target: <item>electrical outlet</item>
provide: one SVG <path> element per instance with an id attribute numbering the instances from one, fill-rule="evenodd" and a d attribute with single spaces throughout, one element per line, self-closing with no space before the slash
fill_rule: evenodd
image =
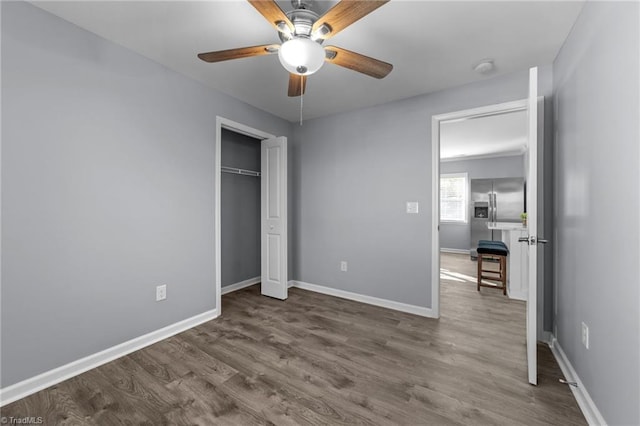
<path id="1" fill-rule="evenodd" d="M 589 329 L 587 325 L 583 322 L 581 324 L 582 328 L 581 326 L 582 334 L 581 332 L 582 338 L 582 344 L 584 345 L 586 349 L 589 349 Z"/>
<path id="2" fill-rule="evenodd" d="M 340 270 L 344 272 L 346 272 L 348 270 L 348 266 L 347 261 L 341 261 L 340 264 Z"/>
<path id="3" fill-rule="evenodd" d="M 160 285 L 156 287 L 156 301 L 161 301 L 166 299 L 167 297 L 167 286 L 165 285 Z"/>

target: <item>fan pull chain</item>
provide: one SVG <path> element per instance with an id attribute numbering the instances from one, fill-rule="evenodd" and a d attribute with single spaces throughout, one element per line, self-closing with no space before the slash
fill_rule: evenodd
<path id="1" fill-rule="evenodd" d="M 300 97 L 300 126 L 304 125 L 303 124 L 303 107 L 304 87 L 304 76 L 300 75 L 301 82 L 300 87 L 301 92 Z"/>

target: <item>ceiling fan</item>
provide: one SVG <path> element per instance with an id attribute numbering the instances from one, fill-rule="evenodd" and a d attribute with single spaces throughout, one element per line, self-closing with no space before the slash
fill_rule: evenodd
<path id="1" fill-rule="evenodd" d="M 278 32 L 282 44 L 269 44 L 197 54 L 200 59 L 210 63 L 249 57 L 273 54 L 277 53 L 281 63 L 290 74 L 288 92 L 289 97 L 301 96 L 305 91 L 307 76 L 319 70 L 325 61 L 380 79 L 391 73 L 394 65 L 335 46 L 321 46 L 324 42 L 358 20 L 385 4 L 390 0 L 342 0 L 321 16 L 311 9 L 312 0 L 292 0 L 293 10 L 285 13 L 274 0 L 248 0 L 250 4 L 260 12 Z"/>

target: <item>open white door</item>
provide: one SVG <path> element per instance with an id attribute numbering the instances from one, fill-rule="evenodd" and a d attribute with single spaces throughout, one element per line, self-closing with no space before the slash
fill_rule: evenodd
<path id="1" fill-rule="evenodd" d="M 286 136 L 262 140 L 261 145 L 261 221 L 261 252 L 262 256 L 261 277 L 261 294 L 283 300 L 288 297 L 287 232 L 287 141 Z"/>
<path id="2" fill-rule="evenodd" d="M 537 385 L 537 240 L 538 202 L 537 198 L 538 190 L 537 185 L 538 157 L 538 139 L 537 135 L 538 125 L 538 96 L 537 91 L 538 69 L 535 67 L 530 69 L 528 105 L 528 156 L 527 191 L 526 195 L 528 232 L 528 240 L 524 242 L 528 244 L 528 295 L 526 305 L 527 362 L 528 366 L 528 379 L 530 384 Z"/>

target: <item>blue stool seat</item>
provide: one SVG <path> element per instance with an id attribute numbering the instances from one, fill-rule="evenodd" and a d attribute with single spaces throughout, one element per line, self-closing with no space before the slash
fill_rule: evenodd
<path id="1" fill-rule="evenodd" d="M 500 256 L 508 256 L 509 251 L 505 243 L 498 241 L 480 240 L 477 249 L 477 253 L 482 254 L 488 254 Z"/>
<path id="2" fill-rule="evenodd" d="M 497 245 L 506 246 L 504 242 L 495 240 L 479 240 L 479 245 Z"/>

